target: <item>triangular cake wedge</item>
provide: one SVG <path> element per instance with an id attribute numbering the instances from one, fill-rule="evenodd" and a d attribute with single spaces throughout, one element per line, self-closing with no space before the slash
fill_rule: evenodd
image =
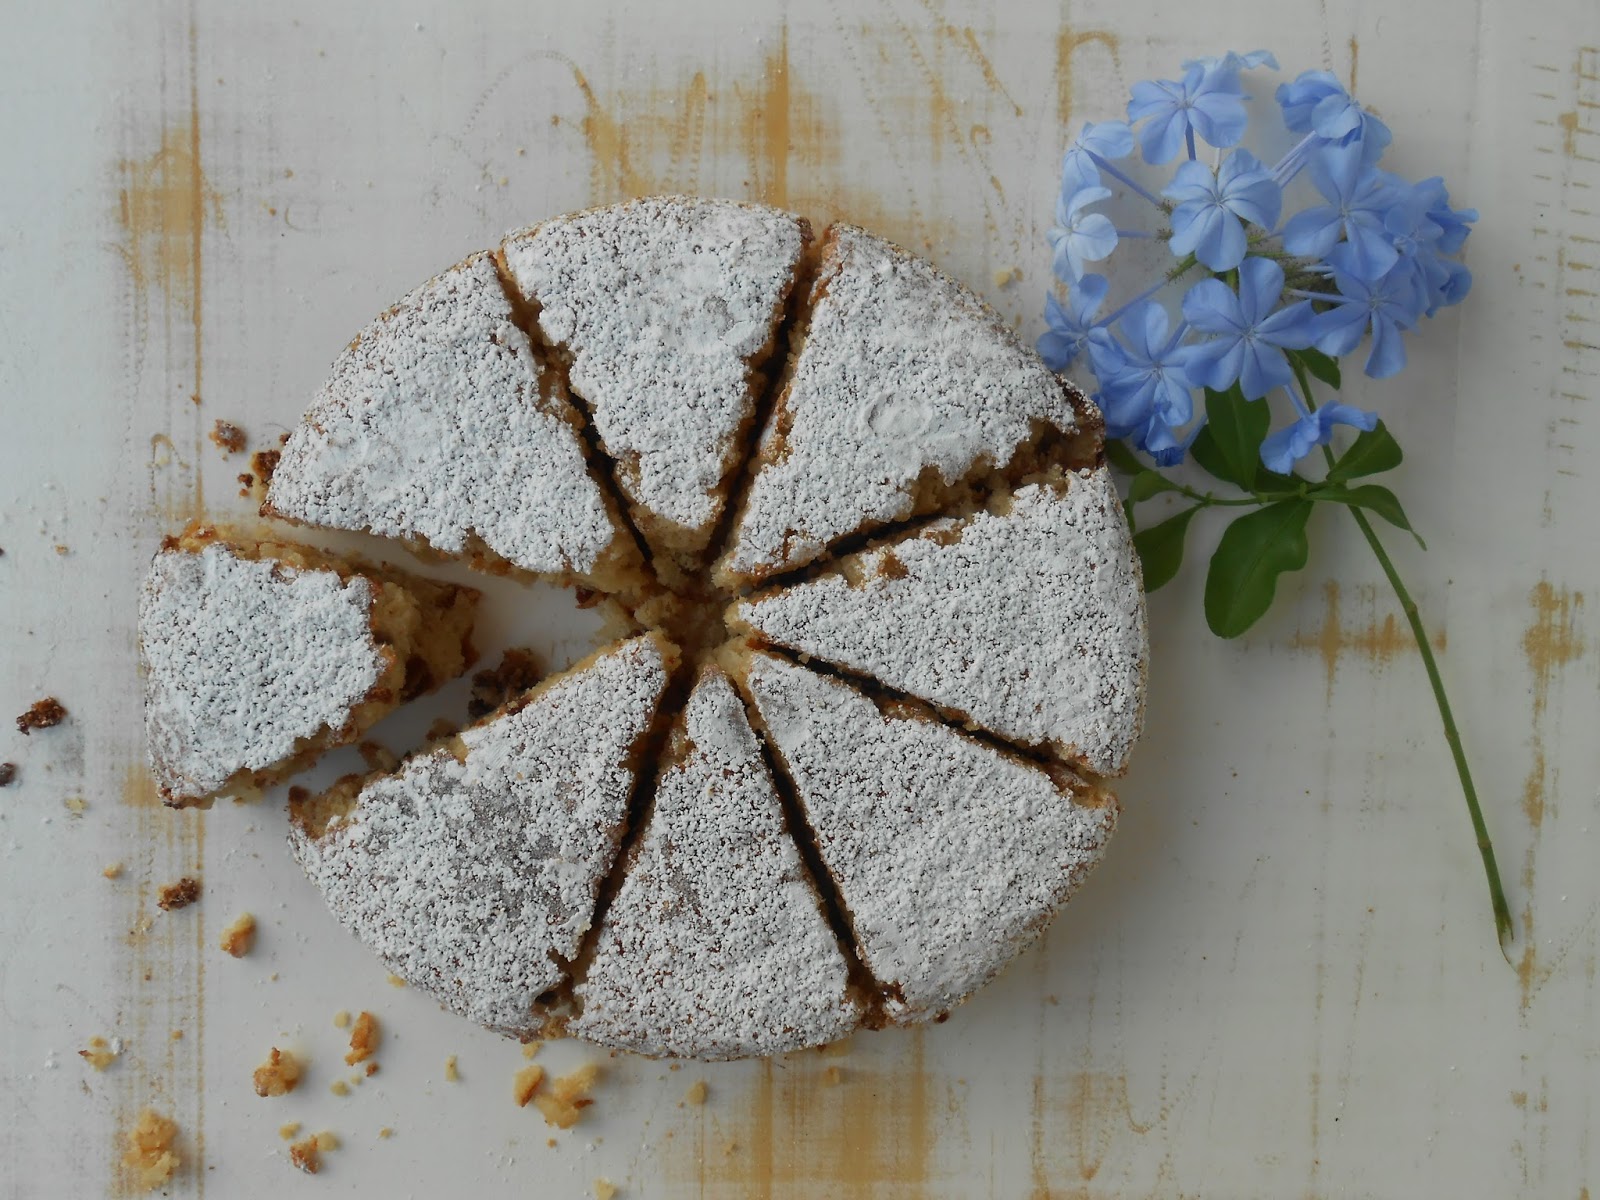
<path id="1" fill-rule="evenodd" d="M 717 584 L 733 590 L 800 567 L 824 555 L 836 542 L 961 501 L 969 480 L 1006 467 L 1050 436 L 1070 440 L 1099 435 L 1086 404 L 1005 327 L 998 314 L 964 286 L 892 244 L 852 226 L 834 225 L 823 239 L 804 338 L 759 446 L 753 477 L 736 520 L 730 549 L 716 564 Z"/>
<path id="2" fill-rule="evenodd" d="M 1047 769 L 948 726 L 925 712 L 882 708 L 851 686 L 771 655 L 748 654 L 743 676 L 770 744 L 792 782 L 849 921 L 862 961 L 883 990 L 886 1016 L 902 1024 L 934 1019 L 959 1004 L 1037 937 L 1102 855 L 1118 814 L 1114 796 L 1084 784 L 1063 768 Z"/>
<path id="3" fill-rule="evenodd" d="M 615 860 L 645 744 L 677 658 L 677 649 L 653 634 L 605 650 L 538 686 L 441 747 L 412 756 L 394 773 L 350 778 L 317 798 L 292 800 L 290 842 L 295 855 L 338 919 L 400 976 L 458 1014 L 512 1036 L 531 1036 L 547 1017 L 541 997 L 560 986 L 592 919 L 601 882 Z"/>
<path id="4" fill-rule="evenodd" d="M 398 705 L 458 675 L 476 659 L 470 639 L 478 592 L 239 530 L 192 524 L 181 536 L 167 538 L 152 563 L 142 590 L 139 619 L 140 656 L 145 680 L 145 716 L 149 765 L 166 804 L 208 806 L 217 795 L 249 796 L 311 765 L 326 749 L 355 741 Z"/>
<path id="5" fill-rule="evenodd" d="M 463 558 L 490 571 L 516 570 L 562 582 L 579 582 L 613 593 L 634 594 L 643 588 L 640 552 L 599 482 L 591 475 L 581 437 L 582 419 L 565 395 L 556 372 L 536 358 L 527 336 L 514 322 L 512 305 L 490 252 L 470 257 L 412 292 L 365 329 L 337 359 L 332 373 L 273 466 L 262 514 L 309 525 L 373 533 L 406 541 L 416 550 Z"/>
<path id="6" fill-rule="evenodd" d="M 581 1011 L 567 1030 L 596 1042 L 649 1055 L 710 1059 L 763 1057 L 838 1040 L 860 1023 L 860 1006 L 851 991 L 846 963 L 786 826 L 780 801 L 744 707 L 726 675 L 712 666 L 699 677 L 658 778 L 651 815 L 604 920 L 595 952 L 575 995 Z"/>
<path id="7" fill-rule="evenodd" d="M 537 309 L 538 329 L 567 364 L 570 388 L 587 406 L 602 448 L 617 463 L 617 479 L 649 546 L 690 574 L 697 569 L 725 505 L 727 489 L 748 440 L 763 379 L 759 371 L 776 346 L 780 322 L 812 232 L 804 219 L 780 210 L 726 200 L 668 196 L 636 200 L 552 219 L 510 237 L 501 248 L 505 263 L 526 301 Z"/>
<path id="8" fill-rule="evenodd" d="M 1110 473 L 1104 467 L 1076 472 L 1052 471 L 1036 482 L 992 497 L 988 506 L 963 518 L 944 520 L 851 556 L 816 578 L 759 594 L 734 606 L 732 626 L 765 642 L 790 648 L 934 704 L 952 718 L 1012 741 L 1042 749 L 1098 775 L 1122 774 L 1142 724 L 1148 642 L 1140 567 Z"/>

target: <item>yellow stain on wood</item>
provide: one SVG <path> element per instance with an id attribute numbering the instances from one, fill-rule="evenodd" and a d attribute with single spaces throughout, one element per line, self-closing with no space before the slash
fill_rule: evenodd
<path id="1" fill-rule="evenodd" d="M 1107 30 L 1076 30 L 1063 26 L 1057 37 L 1056 65 L 1057 83 L 1057 121 L 1065 127 L 1072 119 L 1078 53 L 1087 46 L 1099 46 L 1118 70 L 1120 70 L 1120 41 L 1117 35 Z"/>
<path id="2" fill-rule="evenodd" d="M 1552 586 L 1547 580 L 1541 580 L 1529 594 L 1534 616 L 1523 637 L 1524 654 L 1534 679 L 1533 715 L 1536 722 L 1542 717 L 1547 703 L 1551 684 L 1556 672 L 1582 655 L 1587 647 L 1575 620 L 1584 603 L 1583 594 Z"/>
<path id="3" fill-rule="evenodd" d="M 1342 622 L 1340 584 L 1332 579 L 1324 582 L 1324 615 L 1321 625 L 1313 632 L 1298 631 L 1289 644 L 1296 650 L 1315 650 L 1321 656 L 1325 668 L 1328 694 L 1330 699 L 1340 660 L 1348 653 L 1354 653 L 1381 668 L 1389 665 L 1398 653 L 1415 653 L 1416 645 L 1408 627 L 1393 613 L 1386 614 L 1380 621 L 1375 615 L 1363 625 L 1347 628 Z M 1378 591 L 1372 586 L 1362 586 L 1357 593 L 1362 607 L 1376 609 Z M 1447 636 L 1441 631 L 1431 636 L 1435 649 L 1442 651 L 1447 646 Z"/>
<path id="4" fill-rule="evenodd" d="M 190 113 L 185 119 L 162 130 L 159 148 L 148 156 L 121 161 L 118 169 L 123 183 L 119 192 L 119 218 L 124 234 L 125 257 L 137 291 L 154 290 L 198 325 L 202 286 L 202 234 L 207 225 L 221 222 L 221 196 L 206 180 L 200 167 L 200 130 L 196 114 Z"/>
<path id="5" fill-rule="evenodd" d="M 938 1177 L 934 1162 L 936 1081 L 927 1064 L 924 1030 L 866 1036 L 896 1039 L 895 1054 L 866 1063 L 855 1053 L 847 1070 L 840 1070 L 836 1056 L 809 1050 L 751 1065 L 753 1072 L 744 1088 L 718 1081 L 717 1089 L 737 1096 L 730 1102 L 691 1110 L 700 1134 L 673 1140 L 665 1166 L 668 1177 L 693 1180 L 703 1195 L 760 1198 L 819 1195 L 866 1200 L 887 1195 L 914 1194 Z"/>
<path id="6" fill-rule="evenodd" d="M 1095 1071 L 1078 1071 L 1055 1077 L 1037 1073 L 1033 1079 L 1031 1118 L 1031 1197 L 1036 1200 L 1085 1195 L 1113 1147 L 1114 1140 L 1124 1132 L 1143 1136 L 1153 1128 L 1153 1123 L 1137 1121 L 1130 1103 L 1126 1075 Z"/>
<path id="7" fill-rule="evenodd" d="M 126 849 L 130 886 L 118 890 L 122 919 L 131 933 L 122 946 L 120 994 L 128 999 L 119 1011 L 119 1033 L 128 1047 L 122 1069 L 115 1076 L 113 1126 L 127 1128 L 152 1101 L 174 1107 L 189 1144 L 188 1165 L 197 1195 L 204 1196 L 206 1015 L 204 962 L 209 944 L 204 901 L 175 914 L 155 913 L 156 889 L 180 875 L 204 876 L 204 813 L 166 809 L 144 764 L 135 762 L 122 770 L 120 808 L 127 826 Z M 111 1146 L 112 1196 L 143 1194 L 120 1165 L 121 1147 Z M 178 1041 L 167 1032 L 181 1025 L 193 1034 Z"/>
<path id="8" fill-rule="evenodd" d="M 1359 52 L 1360 48 L 1357 36 L 1353 34 L 1349 37 L 1348 46 L 1350 60 L 1349 79 L 1349 91 L 1354 95 L 1358 86 Z"/>
<path id="9" fill-rule="evenodd" d="M 1578 113 L 1576 109 L 1558 114 L 1556 121 L 1562 133 L 1562 152 L 1565 157 L 1572 158 L 1577 155 L 1576 140 L 1579 129 Z"/>

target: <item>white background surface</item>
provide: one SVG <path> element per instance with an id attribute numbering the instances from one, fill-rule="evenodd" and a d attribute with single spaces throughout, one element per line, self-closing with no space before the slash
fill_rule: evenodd
<path id="1" fill-rule="evenodd" d="M 604 1175 L 629 1196 L 1588 1196 L 1596 1184 L 1600 1024 L 1596 1003 L 1600 751 L 1594 450 L 1600 338 L 1600 19 L 1589 0 L 1214 5 L 913 3 L 385 4 L 359 12 L 317 2 L 132 5 L 12 5 L 0 47 L 0 148 L 0 710 L 58 694 L 72 720 L 28 739 L 0 727 L 0 758 L 21 764 L 20 782 L 0 794 L 0 1194 L 73 1198 L 115 1193 L 116 1132 L 147 1102 L 177 1117 L 187 1162 L 174 1194 L 580 1196 Z M 1069 124 L 1116 115 L 1132 80 L 1169 74 L 1190 54 L 1259 47 L 1345 77 L 1396 129 L 1395 170 L 1446 175 L 1456 199 L 1484 213 L 1469 252 L 1477 290 L 1411 345 L 1415 366 L 1396 382 L 1353 389 L 1355 401 L 1383 409 L 1410 456 L 1395 482 L 1431 550 L 1393 545 L 1435 630 L 1520 922 L 1515 970 L 1496 949 L 1470 832 L 1418 662 L 1352 526 L 1319 514 L 1311 565 L 1239 644 L 1214 641 L 1200 620 L 1200 559 L 1155 600 L 1150 719 L 1110 858 L 1044 942 L 940 1028 L 857 1037 L 837 1052 L 710 1068 L 612 1058 L 585 1123 L 556 1137 L 509 1096 L 519 1050 L 401 989 L 334 924 L 286 854 L 280 802 L 177 815 L 155 806 L 142 772 L 134 625 L 136 584 L 161 535 L 191 517 L 243 515 L 229 462 L 203 436 L 218 417 L 241 423 L 260 447 L 293 422 L 344 341 L 404 290 L 515 225 L 624 194 L 674 189 L 770 199 L 822 220 L 844 214 L 931 255 L 1037 334 L 1055 170 Z M 495 591 L 501 637 L 528 636 L 558 660 L 582 647 L 586 627 L 562 594 Z M 382 1072 L 341 1100 L 327 1091 L 345 1045 L 331 1014 L 367 1007 L 383 1020 Z M 290 1098 L 258 1100 L 248 1074 L 275 1043 L 308 1055 L 312 1074 Z M 276 1129 L 289 1120 L 342 1137 L 315 1180 L 291 1170 Z M 215 947 L 220 928 L 245 908 L 262 920 L 257 953 L 235 962 Z M 204 877 L 202 903 L 176 915 L 155 910 L 155 887 L 189 871 Z M 75 1055 L 95 1035 L 122 1037 L 127 1053 L 102 1074 Z M 544 1050 L 558 1071 L 594 1055 L 571 1043 Z M 710 1083 L 705 1108 L 678 1106 L 693 1079 Z M 393 745 L 420 732 L 421 718 L 382 732 Z"/>

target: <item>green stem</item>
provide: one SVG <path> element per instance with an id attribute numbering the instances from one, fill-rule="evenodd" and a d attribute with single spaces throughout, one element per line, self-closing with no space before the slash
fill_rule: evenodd
<path id="1" fill-rule="evenodd" d="M 1420 613 L 1366 515 L 1359 508 L 1350 508 L 1351 512 L 1383 570 L 1399 601 L 1411 628 L 1433 692 L 1470 816 L 1488 884 L 1498 940 L 1509 962 L 1509 945 L 1513 937 L 1513 925 L 1489 833 L 1483 816 L 1460 736 L 1444 687 L 1433 651 L 1420 617 Z"/>
<path id="2" fill-rule="evenodd" d="M 1504 956 L 1510 961 L 1509 946 L 1514 936 L 1514 927 L 1491 840 L 1482 812 L 1461 739 L 1431 645 L 1422 622 L 1419 610 L 1367 517 L 1359 508 L 1352 506 L 1348 509 L 1361 530 L 1402 607 L 1422 659 L 1443 725 L 1444 732 L 1461 785 L 1487 879 L 1498 942 Z M 1298 362 L 1291 359 L 1308 406 L 1315 408 L 1309 385 Z M 1322 452 L 1331 471 L 1336 461 L 1330 448 L 1324 445 Z"/>

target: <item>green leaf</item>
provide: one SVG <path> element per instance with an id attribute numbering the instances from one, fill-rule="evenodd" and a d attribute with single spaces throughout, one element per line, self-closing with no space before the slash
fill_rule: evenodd
<path id="1" fill-rule="evenodd" d="M 1386 472 L 1399 466 L 1404 459 L 1401 449 L 1384 424 L 1380 421 L 1372 431 L 1363 431 L 1337 461 L 1327 476 L 1330 481 L 1339 482 L 1353 478 Z"/>
<path id="2" fill-rule="evenodd" d="M 1202 506 L 1196 505 L 1134 535 L 1134 546 L 1140 558 L 1146 593 L 1154 592 L 1171 580 L 1180 568 L 1183 556 L 1185 535 L 1190 522 Z"/>
<path id="3" fill-rule="evenodd" d="M 1190 457 L 1207 472 L 1218 479 L 1231 482 L 1230 470 L 1208 426 L 1202 429 L 1190 448 Z"/>
<path id="4" fill-rule="evenodd" d="M 1337 391 L 1341 386 L 1341 373 L 1337 360 L 1313 348 L 1307 348 L 1289 353 L 1297 359 L 1310 375 Z"/>
<path id="5" fill-rule="evenodd" d="M 1160 494 L 1178 490 L 1178 486 L 1155 470 L 1145 469 L 1134 476 L 1129 487 L 1127 498 L 1128 504 L 1136 504 Z"/>
<path id="6" fill-rule="evenodd" d="M 1224 392 L 1206 391 L 1207 430 L 1211 433 L 1227 473 L 1218 476 L 1248 491 L 1254 489 L 1260 469 L 1260 446 L 1268 432 L 1270 421 L 1267 405 L 1261 401 L 1251 402 L 1244 399 L 1240 388 L 1236 385 Z"/>
<path id="7" fill-rule="evenodd" d="M 1117 439 L 1108 439 L 1105 443 L 1105 451 L 1109 462 L 1119 472 L 1132 475 L 1146 469 L 1126 443 Z"/>
<path id="8" fill-rule="evenodd" d="M 1351 488 L 1336 487 L 1315 491 L 1314 496 L 1319 499 L 1340 503 L 1369 510 L 1396 527 L 1412 534 L 1425 551 L 1426 544 L 1410 523 L 1399 500 L 1391 490 L 1379 484 L 1366 484 Z"/>
<path id="9" fill-rule="evenodd" d="M 1227 527 L 1211 560 L 1205 587 L 1204 606 L 1208 626 L 1218 637 L 1231 638 L 1242 634 L 1270 608 L 1279 575 L 1305 567 L 1309 550 L 1305 531 L 1314 503 L 1303 498 L 1277 502 L 1238 518 Z"/>

